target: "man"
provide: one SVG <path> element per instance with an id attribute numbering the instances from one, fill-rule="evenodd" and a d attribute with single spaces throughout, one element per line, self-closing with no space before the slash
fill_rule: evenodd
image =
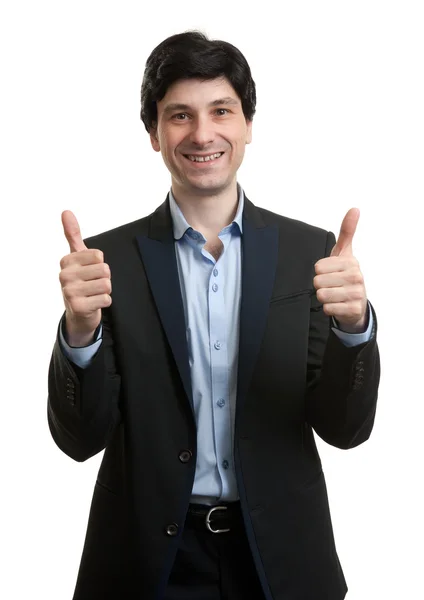
<path id="1" fill-rule="evenodd" d="M 66 210 L 61 217 L 71 253 L 62 259 L 60 276 L 66 311 L 59 328 L 49 373 L 48 423 L 57 446 L 80 462 L 106 449 L 96 483 L 74 600 L 150 599 L 179 600 L 342 600 L 347 589 L 335 548 L 324 478 L 312 428 L 328 443 L 346 450 L 368 439 L 374 423 L 379 375 L 375 312 L 368 302 L 359 265 L 352 253 L 352 240 L 360 213 L 352 208 L 343 221 L 337 244 L 333 234 L 253 206 L 237 183 L 236 174 L 251 136 L 256 94 L 247 60 L 233 45 L 192 32 L 169 37 L 154 50 L 147 61 L 141 96 L 141 116 L 155 150 L 161 153 L 173 182 L 165 203 L 147 217 L 83 241 L 76 217 Z"/>

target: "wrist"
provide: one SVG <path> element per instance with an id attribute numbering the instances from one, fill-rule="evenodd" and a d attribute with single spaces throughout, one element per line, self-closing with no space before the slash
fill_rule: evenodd
<path id="1" fill-rule="evenodd" d="M 88 346 L 92 344 L 95 340 L 95 335 L 98 331 L 98 327 L 88 331 L 86 328 L 84 329 L 79 328 L 72 320 L 66 317 L 63 321 L 62 333 L 68 345 L 73 348 L 80 348 Z"/>
<path id="2" fill-rule="evenodd" d="M 356 334 L 360 334 L 366 332 L 369 322 L 369 310 L 367 306 L 366 313 L 362 316 L 360 320 L 355 323 L 348 322 L 344 322 L 341 320 L 334 319 L 337 326 L 340 330 L 346 333 Z"/>

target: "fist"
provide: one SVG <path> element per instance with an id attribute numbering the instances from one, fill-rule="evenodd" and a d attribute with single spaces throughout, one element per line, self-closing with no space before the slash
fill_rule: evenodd
<path id="1" fill-rule="evenodd" d="M 346 215 L 342 223 L 339 236 L 330 256 L 319 260 L 315 265 L 314 287 L 316 288 L 318 300 L 323 303 L 323 309 L 326 314 L 335 318 L 342 330 L 351 333 L 359 333 L 365 331 L 367 326 L 367 309 L 368 305 L 364 281 L 359 264 L 352 251 L 352 241 L 359 218 L 359 209 L 350 209 Z"/>
<path id="2" fill-rule="evenodd" d="M 69 244 L 70 254 L 63 257 L 60 263 L 61 269 L 59 276 L 66 312 L 66 325 L 67 341 L 71 346 L 79 347 L 91 344 L 96 329 L 101 321 L 101 309 L 111 306 L 111 275 L 109 266 L 104 262 L 103 252 L 96 249 L 88 249 L 83 242 L 78 221 L 71 211 L 63 211 L 62 216 L 62 222 L 65 236 Z"/>

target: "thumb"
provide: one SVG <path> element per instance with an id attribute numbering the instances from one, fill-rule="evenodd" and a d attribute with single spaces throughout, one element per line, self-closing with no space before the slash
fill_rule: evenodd
<path id="1" fill-rule="evenodd" d="M 336 244 L 332 250 L 331 256 L 336 256 L 352 254 L 352 243 L 360 215 L 359 209 L 355 208 L 351 208 L 344 217 Z"/>
<path id="2" fill-rule="evenodd" d="M 70 252 L 78 252 L 87 249 L 82 239 L 79 225 L 77 220 L 74 214 L 70 211 L 66 210 L 61 215 L 64 232 L 66 238 L 69 244 Z"/>

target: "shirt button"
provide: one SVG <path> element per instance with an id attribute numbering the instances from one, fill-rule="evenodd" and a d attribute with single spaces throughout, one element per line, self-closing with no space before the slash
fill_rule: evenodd
<path id="1" fill-rule="evenodd" d="M 214 346 L 216 350 L 220 350 L 221 346 L 221 343 L 218 341 L 216 341 L 214 345 Z"/>
<path id="2" fill-rule="evenodd" d="M 188 463 L 192 456 L 192 452 L 189 450 L 182 450 L 179 455 L 179 460 L 183 463 Z"/>
<path id="3" fill-rule="evenodd" d="M 218 407 L 222 408 L 225 404 L 225 400 L 222 398 L 221 398 L 216 402 L 218 403 L 216 403 Z"/>
<path id="4" fill-rule="evenodd" d="M 178 526 L 176 523 L 172 523 L 168 525 L 167 524 L 165 531 L 167 535 L 173 537 L 177 535 L 178 533 Z"/>
<path id="5" fill-rule="evenodd" d="M 218 286 L 215 282 L 212 287 L 212 289 L 215 293 L 218 289 Z"/>
<path id="6" fill-rule="evenodd" d="M 218 274 L 218 270 L 216 268 L 213 270 L 213 274 L 216 278 Z"/>
<path id="7" fill-rule="evenodd" d="M 226 460 L 225 459 L 222 463 L 222 465 L 224 469 L 228 469 L 229 467 L 229 462 Z"/>

